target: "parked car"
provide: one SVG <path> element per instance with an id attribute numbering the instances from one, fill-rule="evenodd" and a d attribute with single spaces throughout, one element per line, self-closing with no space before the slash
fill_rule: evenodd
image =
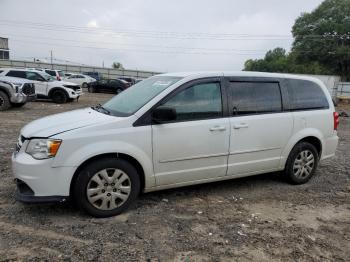
<path id="1" fill-rule="evenodd" d="M 44 70 L 45 72 L 46 73 L 56 78 L 57 81 L 62 81 L 65 77 L 65 75 L 63 71 L 61 70 L 46 69 Z"/>
<path id="2" fill-rule="evenodd" d="M 9 77 L 0 76 L 0 112 L 8 109 L 11 107 L 21 107 L 27 103 L 36 99 L 35 88 L 35 84 L 30 81 Z"/>
<path id="3" fill-rule="evenodd" d="M 97 80 L 102 80 L 103 78 L 102 74 L 98 72 L 83 72 L 82 74 L 89 76 Z"/>
<path id="4" fill-rule="evenodd" d="M 255 175 L 269 172 L 282 171 L 292 184 L 303 184 L 312 178 L 320 161 L 334 156 L 338 142 L 337 130 L 339 123 L 339 116 L 335 111 L 330 94 L 322 82 L 313 78 L 289 75 L 247 72 L 220 73 L 182 73 L 158 75 L 145 80 L 129 88 L 102 105 L 51 116 L 31 122 L 21 130 L 17 147 L 12 157 L 14 175 L 17 180 L 18 190 L 17 199 L 24 202 L 40 202 L 63 201 L 71 197 L 82 208 L 95 217 L 106 217 L 120 214 L 135 200 L 140 192 L 146 192 Z"/>
<path id="5" fill-rule="evenodd" d="M 108 79 L 104 79 L 98 81 L 92 82 L 88 84 L 88 92 L 92 93 L 99 92 L 103 92 L 114 93 L 119 94 L 120 93 L 131 86 L 131 84 L 123 80 L 118 79 L 114 79 L 106 80 Z"/>
<path id="6" fill-rule="evenodd" d="M 65 103 L 70 100 L 77 99 L 82 95 L 82 90 L 80 86 L 76 84 L 68 82 L 63 81 L 59 81 L 53 80 L 51 76 L 41 71 L 29 70 L 24 69 L 6 68 L 1 68 L 0 76 L 7 76 L 19 78 L 26 79 L 30 80 L 34 82 L 35 86 L 36 93 L 38 98 L 47 98 L 51 99 L 56 103 Z"/>
<path id="7" fill-rule="evenodd" d="M 70 76 L 66 77 L 66 80 L 73 83 L 80 85 L 83 88 L 87 88 L 89 83 L 95 82 L 97 80 L 93 78 L 85 75 L 79 74 L 71 74 Z"/>
<path id="8" fill-rule="evenodd" d="M 124 80 L 125 81 L 131 84 L 132 85 L 136 84 L 137 82 L 138 81 L 134 78 L 130 77 L 119 77 L 118 79 Z"/>

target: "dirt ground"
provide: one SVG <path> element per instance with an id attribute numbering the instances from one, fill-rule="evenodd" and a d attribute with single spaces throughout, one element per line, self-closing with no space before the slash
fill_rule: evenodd
<path id="1" fill-rule="evenodd" d="M 20 129 L 27 123 L 43 116 L 102 103 L 112 96 L 105 94 L 85 94 L 79 102 L 59 105 L 44 101 L 29 103 L 25 107 L 0 113 L 0 261 L 192 261 L 350 261 L 350 118 L 342 118 L 339 132 L 340 142 L 336 158 L 324 162 L 320 165 L 315 177 L 306 185 L 292 186 L 288 184 L 276 173 L 223 182 L 170 190 L 142 195 L 129 211 L 117 217 L 106 219 L 94 219 L 75 209 L 71 204 L 25 205 L 15 201 L 14 196 L 15 187 L 11 172 L 10 157 L 19 134 Z M 350 113 L 350 105 L 345 109 Z"/>

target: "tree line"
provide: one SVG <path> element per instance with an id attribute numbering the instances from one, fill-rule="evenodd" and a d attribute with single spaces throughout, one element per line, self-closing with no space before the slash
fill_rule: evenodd
<path id="1" fill-rule="evenodd" d="M 340 75 L 344 81 L 350 81 L 350 0 L 325 0 L 312 13 L 303 13 L 296 21 L 292 29 L 292 32 L 294 40 L 291 51 L 288 53 L 285 49 L 278 47 L 273 50 L 268 51 L 263 59 L 249 60 L 245 62 L 244 71 L 250 71 L 273 72 L 306 74 L 317 74 Z"/>

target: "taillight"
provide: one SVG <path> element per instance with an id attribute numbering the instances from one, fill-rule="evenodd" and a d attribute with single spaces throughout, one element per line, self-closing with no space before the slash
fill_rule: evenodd
<path id="1" fill-rule="evenodd" d="M 61 80 L 60 76 L 57 76 L 57 80 L 60 81 L 61 81 Z"/>
<path id="2" fill-rule="evenodd" d="M 340 122 L 339 117 L 339 113 L 335 112 L 333 113 L 334 123 L 334 130 L 337 130 L 339 125 L 339 120 Z"/>

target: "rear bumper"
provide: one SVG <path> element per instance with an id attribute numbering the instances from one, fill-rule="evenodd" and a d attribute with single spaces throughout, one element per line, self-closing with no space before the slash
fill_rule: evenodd
<path id="1" fill-rule="evenodd" d="M 325 143 L 324 146 L 321 160 L 324 160 L 335 156 L 336 151 L 338 144 L 339 139 L 337 135 L 333 135 L 335 136 L 328 137 L 324 142 Z"/>

